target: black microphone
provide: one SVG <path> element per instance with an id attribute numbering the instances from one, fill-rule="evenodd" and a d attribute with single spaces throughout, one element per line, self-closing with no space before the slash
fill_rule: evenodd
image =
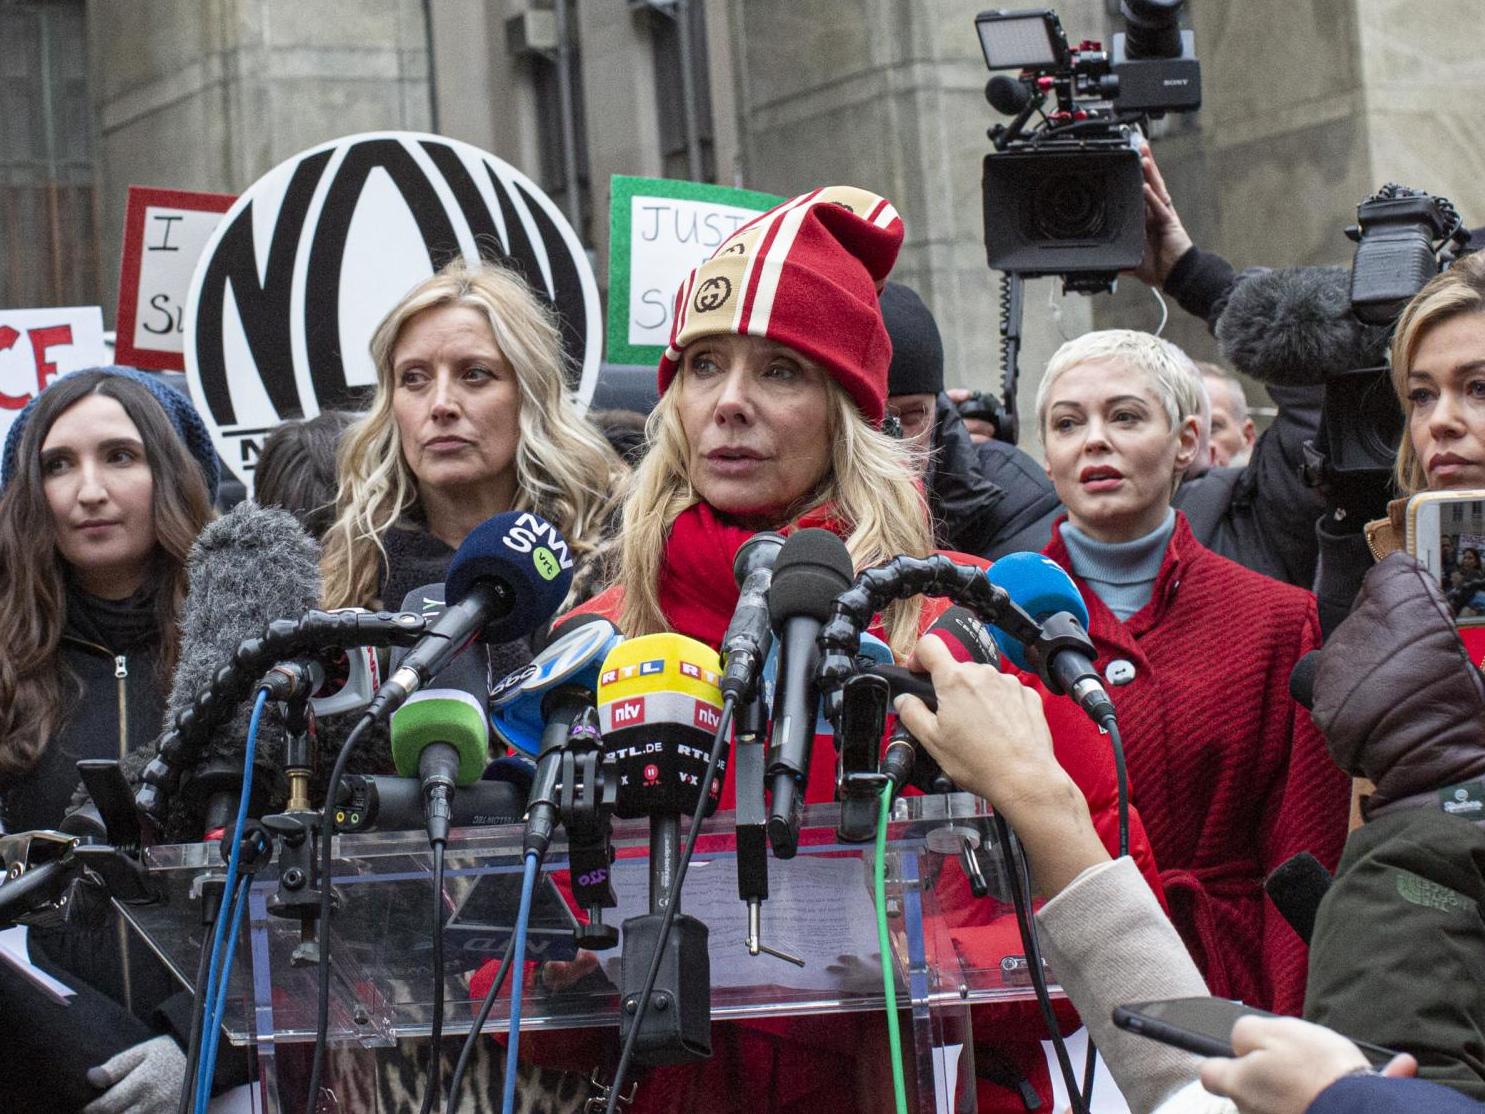
<path id="1" fill-rule="evenodd" d="M 530 512 L 509 512 L 490 518 L 470 532 L 453 557 L 445 583 L 447 609 L 420 642 L 407 653 L 367 709 L 374 718 L 385 715 L 434 678 L 453 658 L 479 637 L 488 642 L 505 642 L 528 635 L 554 615 L 570 589 L 573 563 L 567 544 L 553 525 Z"/>
<path id="2" fill-rule="evenodd" d="M 985 95 L 988 102 L 998 113 L 1008 116 L 1015 116 L 1029 104 L 1032 98 L 1031 90 L 1025 83 L 1018 79 L 1005 74 L 997 74 L 989 79 L 985 89 Z"/>
<path id="3" fill-rule="evenodd" d="M 829 616 L 835 598 L 852 586 L 853 564 L 843 541 L 826 529 L 806 529 L 789 536 L 776 558 L 768 596 L 771 625 L 780 647 L 767 775 L 772 792 L 767 832 L 776 857 L 787 860 L 796 854 L 820 696 L 816 677 L 820 654 L 816 639 Z"/>
<path id="4" fill-rule="evenodd" d="M 785 542 L 782 535 L 772 532 L 762 532 L 752 536 L 740 547 L 733 564 L 734 576 L 740 590 L 739 599 L 723 639 L 721 649 L 724 665 L 720 687 L 724 697 L 731 696 L 740 704 L 749 696 L 772 642 L 772 633 L 769 609 L 769 593 L 775 561 Z"/>
<path id="5" fill-rule="evenodd" d="M 241 642 L 258 637 L 272 620 L 297 618 L 317 605 L 320 593 L 317 547 L 295 518 L 286 511 L 245 502 L 205 527 L 192 547 L 187 561 L 188 592 L 182 608 L 180 654 L 165 707 L 165 723 L 172 723 L 177 713 L 192 707 L 198 691 L 209 685 L 218 669 L 231 661 Z M 222 729 L 213 732 L 196 766 L 183 772 L 180 791 L 168 799 L 164 837 L 173 842 L 195 841 L 233 816 L 241 789 L 250 708 L 244 705 Z M 264 712 L 257 739 L 252 810 L 255 814 L 269 803 L 286 800 L 287 784 L 283 771 L 287 734 L 275 715 Z M 122 765 L 133 782 L 155 750 L 150 746 L 127 756 Z"/>
<path id="6" fill-rule="evenodd" d="M 1308 652 L 1299 659 L 1292 669 L 1289 681 L 1289 691 L 1292 698 L 1307 710 L 1313 711 L 1315 681 L 1321 661 L 1321 651 L 1317 649 Z"/>
<path id="7" fill-rule="evenodd" d="M 478 647 L 471 645 L 453 657 L 424 687 L 460 690 L 487 701 L 489 697 L 490 683 L 488 659 Z M 448 609 L 445 583 L 439 582 L 420 586 L 409 592 L 403 601 L 402 610 L 421 614 L 436 626 Z M 394 674 L 411 651 L 405 648 L 394 648 L 389 659 L 389 675 Z"/>
<path id="8" fill-rule="evenodd" d="M 1307 945 L 1311 940 L 1320 903 L 1333 882 L 1332 874 L 1309 852 L 1300 852 L 1281 864 L 1265 878 L 1264 889 L 1282 916 Z"/>

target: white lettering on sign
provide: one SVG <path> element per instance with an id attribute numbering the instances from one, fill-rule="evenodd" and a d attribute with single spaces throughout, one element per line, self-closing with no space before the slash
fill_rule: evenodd
<path id="1" fill-rule="evenodd" d="M 104 338 L 101 307 L 93 306 L 49 309 L 0 310 L 0 440 L 5 435 L 18 413 L 57 376 L 73 371 L 114 363 Z"/>

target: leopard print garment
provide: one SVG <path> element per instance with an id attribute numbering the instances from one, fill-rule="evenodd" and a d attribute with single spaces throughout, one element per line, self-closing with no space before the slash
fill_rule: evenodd
<path id="1" fill-rule="evenodd" d="M 322 1099 L 321 1114 L 419 1114 L 429 1076 L 425 1068 L 426 1040 L 405 1040 L 390 1048 L 373 1051 L 334 1049 L 327 1064 L 328 1090 L 332 1100 Z M 592 1090 L 581 1075 L 546 1069 L 522 1062 L 518 1067 L 515 1114 L 581 1114 Z M 458 1114 L 500 1114 L 505 1047 L 489 1038 L 476 1042 L 461 1088 Z M 447 1090 L 464 1038 L 450 1038 L 442 1041 L 442 1094 L 434 1109 L 442 1114 L 447 1100 Z"/>

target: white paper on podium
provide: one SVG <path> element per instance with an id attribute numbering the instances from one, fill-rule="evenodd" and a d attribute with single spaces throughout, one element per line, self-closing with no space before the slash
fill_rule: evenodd
<path id="1" fill-rule="evenodd" d="M 45 994 L 59 1004 L 65 1005 L 74 994 L 74 990 L 32 964 L 29 957 L 27 942 L 27 926 L 21 925 L 0 931 L 0 961 L 11 967 L 32 983 Z"/>
<path id="2" fill-rule="evenodd" d="M 881 989 L 881 976 L 874 907 L 870 889 L 870 862 L 857 856 L 801 855 L 786 862 L 770 859 L 770 897 L 762 906 L 762 943 L 805 960 L 802 968 L 768 955 L 749 956 L 745 948 L 747 926 L 746 905 L 738 898 L 735 862 L 730 858 L 690 864 L 680 902 L 681 910 L 708 925 L 713 988 L 747 986 L 765 982 L 802 990 Z M 613 922 L 648 913 L 648 859 L 617 860 L 612 874 L 618 905 Z M 619 954 L 604 957 L 610 979 L 619 983 Z"/>

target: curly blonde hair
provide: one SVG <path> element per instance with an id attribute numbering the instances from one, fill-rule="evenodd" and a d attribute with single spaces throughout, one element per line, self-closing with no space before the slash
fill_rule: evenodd
<path id="1" fill-rule="evenodd" d="M 366 415 L 343 433 L 338 453 L 339 482 L 333 524 L 325 536 L 322 566 L 326 607 L 365 606 L 375 602 L 381 569 L 387 559 L 383 539 L 387 531 L 420 506 L 417 482 L 407 463 L 393 414 L 392 354 L 404 326 L 421 312 L 444 306 L 467 306 L 484 314 L 499 349 L 512 366 L 520 394 L 519 439 L 515 457 L 517 483 L 514 510 L 532 510 L 553 522 L 580 561 L 597 549 L 626 469 L 604 439 L 578 414 L 566 385 L 560 332 L 554 316 L 517 273 L 493 263 L 456 260 L 411 290 L 379 325 L 369 345 L 377 374 L 376 392 Z"/>
<path id="2" fill-rule="evenodd" d="M 928 509 L 918 481 L 920 463 L 913 449 L 871 427 L 842 388 L 830 379 L 826 435 L 832 447 L 830 469 L 815 490 L 781 518 L 780 526 L 816 508 L 827 507 L 835 518 L 851 526 L 845 542 L 857 571 L 900 555 L 926 556 L 934 550 Z M 659 599 L 659 575 L 667 537 L 678 515 L 701 500 L 687 473 L 688 446 L 678 408 L 688 380 L 684 371 L 652 411 L 646 428 L 651 447 L 635 473 L 623 511 L 617 581 L 626 587 L 619 625 L 628 637 L 669 630 Z M 893 653 L 904 657 L 917 641 L 921 604 L 920 598 L 890 604 L 882 618 Z"/>

